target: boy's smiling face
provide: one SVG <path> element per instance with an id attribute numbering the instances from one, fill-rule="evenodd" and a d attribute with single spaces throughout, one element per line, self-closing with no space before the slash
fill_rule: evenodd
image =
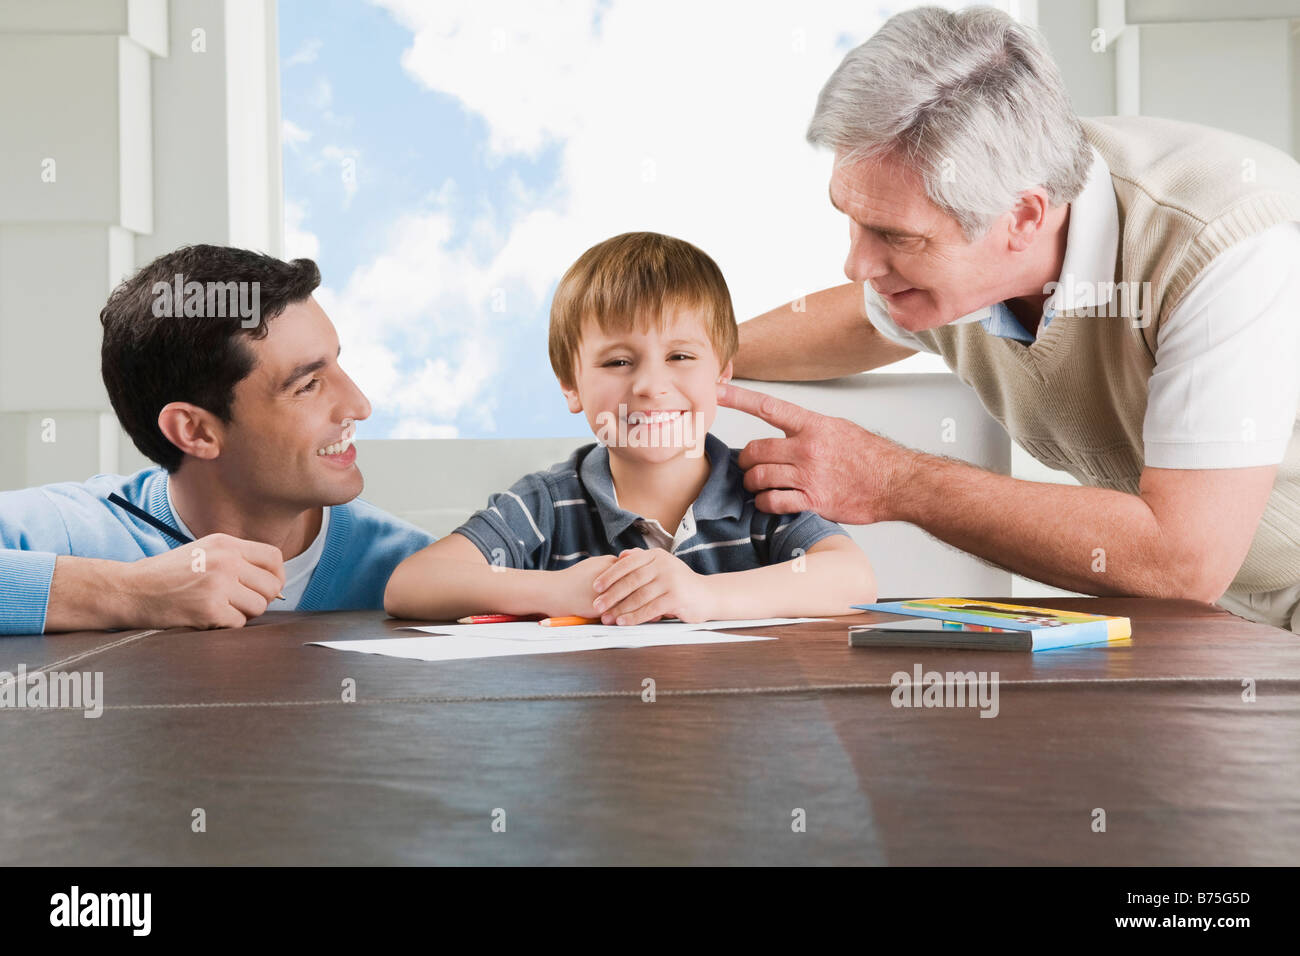
<path id="1" fill-rule="evenodd" d="M 561 385 L 571 413 L 585 413 L 594 433 L 616 454 L 641 462 L 659 463 L 687 453 L 702 454 L 705 433 L 711 428 L 717 411 L 717 384 L 731 379 L 732 363 L 721 366 L 698 307 L 671 307 L 661 326 L 604 332 L 592 318 L 585 321 L 575 364 L 575 382 Z"/>

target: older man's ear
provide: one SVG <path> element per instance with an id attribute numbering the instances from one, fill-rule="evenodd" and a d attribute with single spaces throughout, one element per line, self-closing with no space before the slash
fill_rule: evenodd
<path id="1" fill-rule="evenodd" d="M 1040 186 L 1022 192 L 1015 206 L 1006 214 L 1009 218 L 1008 229 L 1008 247 L 1015 252 L 1022 252 L 1029 248 L 1047 224 L 1048 214 L 1051 208 L 1048 196 Z"/>

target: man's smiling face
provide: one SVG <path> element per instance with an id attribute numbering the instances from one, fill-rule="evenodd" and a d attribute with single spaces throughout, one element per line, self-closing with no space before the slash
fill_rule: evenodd
<path id="1" fill-rule="evenodd" d="M 831 203 L 850 219 L 850 247 L 844 270 L 849 280 L 868 283 L 881 295 L 894 321 L 904 330 L 920 331 L 941 326 L 1002 299 L 1000 271 L 1005 267 L 1007 217 L 1001 217 L 985 235 L 969 243 L 956 219 L 935 205 L 926 194 L 921 176 L 890 155 L 846 166 L 838 166 L 839 154 L 829 187 Z"/>
<path id="2" fill-rule="evenodd" d="M 254 368 L 235 388 L 231 422 L 223 426 L 221 450 L 216 462 L 229 484 L 268 502 L 305 509 L 348 502 L 360 493 L 365 483 L 355 461 L 355 423 L 371 415 L 369 402 L 338 363 L 339 343 L 334 327 L 313 297 L 287 305 L 282 313 L 269 321 L 266 337 L 243 342 L 256 359 Z"/>

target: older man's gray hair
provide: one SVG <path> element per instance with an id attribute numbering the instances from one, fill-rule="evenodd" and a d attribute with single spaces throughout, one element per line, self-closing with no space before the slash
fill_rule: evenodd
<path id="1" fill-rule="evenodd" d="M 1054 206 L 1074 200 L 1084 186 L 1092 156 L 1056 66 L 1040 33 L 996 9 L 979 7 L 953 12 L 926 6 L 894 15 L 867 41 L 848 53 L 821 91 L 807 135 L 810 142 L 842 152 L 840 166 L 889 153 L 920 173 L 929 198 L 958 221 L 969 240 L 984 234 L 998 216 L 1013 208 L 1019 195 L 1027 188 L 1043 186 Z"/>

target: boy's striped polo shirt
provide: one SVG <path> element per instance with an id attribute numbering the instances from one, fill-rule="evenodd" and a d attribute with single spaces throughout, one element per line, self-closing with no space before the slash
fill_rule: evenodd
<path id="1" fill-rule="evenodd" d="M 671 537 L 653 520 L 623 509 L 617 501 L 606 447 L 593 443 L 579 448 L 564 462 L 523 477 L 506 491 L 491 496 L 487 505 L 454 531 L 475 543 L 490 564 L 518 569 L 561 570 L 591 556 L 616 555 L 626 549 L 662 546 L 700 574 L 748 570 L 795 559 L 823 538 L 846 531 L 811 511 L 777 516 L 757 510 L 754 495 L 743 487 L 743 473 L 736 461 L 738 454 L 712 435 L 706 435 L 705 451 L 711 465 L 707 482 Z"/>

